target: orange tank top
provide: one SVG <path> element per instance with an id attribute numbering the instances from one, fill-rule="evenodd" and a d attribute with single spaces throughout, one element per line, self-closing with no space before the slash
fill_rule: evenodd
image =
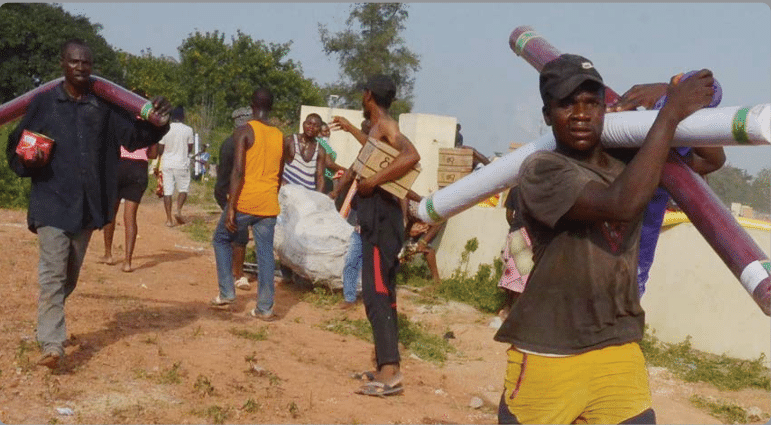
<path id="1" fill-rule="evenodd" d="M 236 207 L 239 212 L 257 216 L 277 216 L 280 211 L 278 200 L 279 178 L 280 169 L 283 158 L 283 135 L 280 130 L 275 127 L 266 125 L 253 119 L 249 124 L 252 128 L 254 135 L 254 143 L 246 152 L 244 182 Z"/>

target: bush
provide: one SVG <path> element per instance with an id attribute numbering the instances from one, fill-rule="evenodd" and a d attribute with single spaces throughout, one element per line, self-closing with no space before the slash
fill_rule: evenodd
<path id="1" fill-rule="evenodd" d="M 29 198 L 31 187 L 30 179 L 18 177 L 9 167 L 5 153 L 9 135 L 16 125 L 16 122 L 8 125 L 0 127 L 0 208 L 26 208 L 29 203 Z"/>
<path id="2" fill-rule="evenodd" d="M 675 376 L 688 382 L 707 382 L 722 390 L 739 390 L 745 388 L 771 389 L 771 379 L 769 375 L 769 369 L 765 366 L 766 360 L 763 354 L 756 360 L 743 360 L 731 358 L 725 355 L 716 355 L 699 351 L 692 348 L 689 335 L 683 342 L 674 344 L 666 343 L 659 340 L 650 329 L 646 326 L 643 339 L 639 344 L 648 365 L 668 368 Z"/>
<path id="3" fill-rule="evenodd" d="M 503 263 L 500 258 L 495 258 L 493 264 L 481 264 L 474 276 L 469 276 L 468 271 L 469 255 L 478 249 L 479 243 L 475 237 L 467 241 L 459 266 L 450 278 L 443 280 L 441 285 L 436 290 L 437 295 L 468 304 L 482 311 L 489 313 L 496 313 L 501 307 L 505 300 L 505 293 L 497 286 L 503 272 Z"/>
<path id="4" fill-rule="evenodd" d="M 432 274 L 423 254 L 416 254 L 399 265 L 399 269 L 395 279 L 396 285 L 404 285 L 408 284 L 412 286 L 420 287 L 425 286 L 432 281 Z"/>

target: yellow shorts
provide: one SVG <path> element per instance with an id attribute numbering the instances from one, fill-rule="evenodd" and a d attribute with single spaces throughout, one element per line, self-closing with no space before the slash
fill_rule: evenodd
<path id="1" fill-rule="evenodd" d="M 565 357 L 550 357 L 524 353 L 513 347 L 507 351 L 508 360 L 502 400 L 520 423 L 560 424 L 585 423 L 617 424 L 634 417 L 651 408 L 652 403 L 644 357 L 637 343 L 629 343 L 619 346 L 612 346 L 582 354 Z"/>

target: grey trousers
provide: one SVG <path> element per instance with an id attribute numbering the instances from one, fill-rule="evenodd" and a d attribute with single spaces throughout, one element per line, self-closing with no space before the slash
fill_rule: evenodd
<path id="1" fill-rule="evenodd" d="M 64 311 L 65 300 L 75 289 L 80 271 L 93 230 L 89 229 L 80 231 L 73 234 L 54 227 L 48 226 L 37 228 L 39 244 L 39 255 L 38 278 L 40 289 L 38 307 L 37 339 L 44 353 L 57 351 L 60 355 L 64 355 L 63 344 L 66 339 L 66 331 Z"/>

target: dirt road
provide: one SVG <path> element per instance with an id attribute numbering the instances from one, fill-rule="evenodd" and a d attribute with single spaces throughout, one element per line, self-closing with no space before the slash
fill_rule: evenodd
<path id="1" fill-rule="evenodd" d="M 403 351 L 404 395 L 382 398 L 354 395 L 357 384 L 349 375 L 370 368 L 371 345 L 359 339 L 330 332 L 323 324 L 329 320 L 366 319 L 361 305 L 347 312 L 304 301 L 309 289 L 286 284 L 277 285 L 276 311 L 282 319 L 271 323 L 259 322 L 247 314 L 254 306 L 255 290 L 238 292 L 237 304 L 229 311 L 213 310 L 207 303 L 217 292 L 214 258 L 210 244 L 193 242 L 181 228 L 165 228 L 161 203 L 147 196 L 139 208 L 140 234 L 136 248 L 133 273 L 122 273 L 119 265 L 97 264 L 103 245 L 101 232 L 94 233 L 77 288 L 66 304 L 67 328 L 71 337 L 63 367 L 55 373 L 33 365 L 39 354 L 35 345 L 37 238 L 25 228 L 25 211 L 0 210 L 0 282 L 4 291 L 0 304 L 3 314 L 0 338 L 0 422 L 9 423 L 496 423 L 496 405 L 501 389 L 506 346 L 492 340 L 495 330 L 488 325 L 494 317 L 459 303 L 423 305 L 406 289 L 399 293 L 400 311 L 440 336 L 451 330 L 456 338 L 449 340 L 457 350 L 443 366 L 428 362 Z M 673 379 L 665 370 L 651 369 L 651 382 L 659 424 L 714 424 L 721 422 L 687 402 L 692 393 L 716 397 L 769 413 L 769 395 L 761 390 L 722 394 L 706 385 L 687 384 Z M 213 223 L 219 216 L 191 204 L 185 208 L 188 221 L 197 217 Z M 114 253 L 122 256 L 123 224 L 119 216 Z M 481 407 L 471 407 L 477 397 Z"/>

